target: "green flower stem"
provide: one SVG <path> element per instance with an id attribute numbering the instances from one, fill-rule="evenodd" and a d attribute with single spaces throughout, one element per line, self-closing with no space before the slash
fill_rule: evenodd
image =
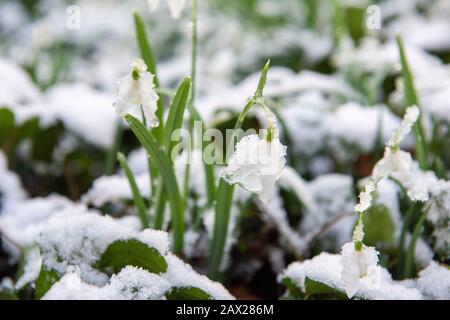
<path id="1" fill-rule="evenodd" d="M 228 227 L 231 208 L 233 199 L 234 189 L 234 185 L 230 185 L 221 178 L 219 184 L 217 191 L 214 223 L 212 239 L 209 248 L 209 267 L 208 273 L 210 278 L 214 279 L 218 279 L 220 275 L 219 271 L 223 255 Z M 242 128 L 245 118 L 253 106 L 263 102 L 263 91 L 266 83 L 268 70 L 270 65 L 270 61 L 268 61 L 262 71 L 255 94 L 254 94 L 252 99 L 249 100 L 243 110 L 240 114 L 235 124 L 234 130 Z M 227 150 L 226 156 L 234 151 L 234 145 L 229 143 Z"/>
<path id="2" fill-rule="evenodd" d="M 425 219 L 430 207 L 427 208 L 429 209 L 424 210 L 424 211 L 416 224 L 414 228 L 411 240 L 408 249 L 406 257 L 404 274 L 404 278 L 408 278 L 412 277 L 412 275 L 414 267 L 414 257 L 416 245 L 418 239 L 421 233 L 423 225 L 425 221 Z"/>
<path id="3" fill-rule="evenodd" d="M 405 250 L 405 240 L 407 232 L 408 229 L 411 223 L 414 216 L 414 214 L 417 208 L 417 203 L 413 202 L 409 208 L 405 216 L 399 240 L 398 247 L 398 255 L 397 274 L 399 275 L 403 272 L 404 268 Z"/>
<path id="4" fill-rule="evenodd" d="M 197 62 L 197 43 L 198 39 L 197 34 L 198 8 L 198 0 L 192 0 L 191 19 L 192 34 L 191 35 L 191 76 L 192 82 L 189 103 L 192 106 L 194 106 L 196 93 L 196 84 Z M 188 160 L 185 166 L 184 177 L 184 182 L 183 191 L 184 199 L 183 203 L 184 209 L 187 205 L 189 194 L 190 165 Z M 192 132 L 194 125 L 194 121 L 191 115 L 189 118 L 189 130 L 192 138 Z"/>

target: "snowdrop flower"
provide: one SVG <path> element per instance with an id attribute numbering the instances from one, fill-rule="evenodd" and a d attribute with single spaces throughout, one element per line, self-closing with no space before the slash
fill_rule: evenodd
<path id="1" fill-rule="evenodd" d="M 420 112 L 418 107 L 414 105 L 414 106 L 409 107 L 407 108 L 402 122 L 400 128 L 397 129 L 394 133 L 392 137 L 389 141 L 387 145 L 388 147 L 396 149 L 405 136 L 410 132 L 414 124 L 415 124 L 419 117 Z"/>
<path id="2" fill-rule="evenodd" d="M 280 176 L 285 164 L 286 146 L 282 145 L 277 136 L 273 137 L 269 142 L 267 137 L 261 139 L 256 133 L 242 138 L 236 146 L 235 151 L 230 160 L 227 167 L 222 170 L 220 175 L 228 184 L 238 184 L 247 190 L 258 194 L 262 202 L 268 203 L 276 182 Z"/>
<path id="3" fill-rule="evenodd" d="M 360 280 L 363 279 L 368 280 L 372 286 L 376 287 L 376 282 L 381 278 L 377 275 L 379 271 L 377 266 L 378 260 L 378 252 L 372 247 L 368 247 L 363 245 L 360 251 L 356 250 L 353 242 L 346 243 L 342 248 L 341 255 L 342 272 L 341 276 L 347 295 L 349 298 L 353 297 L 358 290 L 360 285 Z"/>
<path id="4" fill-rule="evenodd" d="M 136 115 L 141 115 L 141 106 L 145 117 L 152 127 L 156 127 L 160 124 L 156 115 L 158 96 L 155 90 L 154 77 L 151 73 L 147 71 L 147 67 L 145 63 L 142 59 L 135 59 L 131 65 L 132 69 L 132 73 L 118 80 L 118 97 L 114 104 L 117 113 L 122 116 L 129 113 Z"/>
<path id="5" fill-rule="evenodd" d="M 392 176 L 396 178 L 401 181 L 406 181 L 410 179 L 415 167 L 410 153 L 400 150 L 396 149 L 386 148 L 383 158 L 378 161 L 374 168 L 373 172 L 373 176 L 381 179 L 385 177 Z"/>
<path id="6" fill-rule="evenodd" d="M 170 12 L 173 19 L 177 19 L 181 16 L 181 12 L 182 12 L 186 4 L 186 0 L 167 0 Z M 160 0 L 148 0 L 148 4 L 151 12 L 155 12 L 157 9 L 159 5 Z"/>

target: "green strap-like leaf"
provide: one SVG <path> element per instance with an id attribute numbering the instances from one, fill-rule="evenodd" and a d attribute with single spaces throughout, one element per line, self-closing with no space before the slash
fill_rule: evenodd
<path id="1" fill-rule="evenodd" d="M 219 269 L 222 259 L 228 227 L 231 207 L 233 199 L 234 189 L 234 185 L 230 185 L 221 178 L 217 191 L 216 198 L 215 218 L 214 223 L 213 236 L 209 250 L 209 274 L 210 278 L 217 279 L 219 275 Z M 256 102 L 263 97 L 263 91 L 266 83 L 268 70 L 270 66 L 270 61 L 268 61 L 264 67 L 261 73 L 257 88 L 253 97 L 244 108 L 238 118 L 234 129 L 236 130 L 241 128 L 247 114 Z M 229 149 L 234 150 L 234 146 L 230 144 Z"/>
<path id="2" fill-rule="evenodd" d="M 0 148 L 1 148 L 4 142 L 12 132 L 14 128 L 15 120 L 14 113 L 8 109 L 0 109 Z"/>
<path id="3" fill-rule="evenodd" d="M 400 59 L 402 67 L 402 72 L 404 84 L 405 96 L 405 101 L 408 106 L 416 105 L 416 106 L 420 107 L 419 100 L 415 89 L 413 76 L 411 72 L 405 52 L 402 38 L 398 35 L 397 40 L 400 55 Z M 415 139 L 415 145 L 417 158 L 421 169 L 426 171 L 428 167 L 427 160 L 427 149 L 424 132 L 422 124 L 422 112 L 421 112 L 418 119 L 413 128 L 414 135 Z"/>
<path id="4" fill-rule="evenodd" d="M 171 207 L 171 220 L 174 233 L 174 251 L 177 253 L 181 252 L 183 247 L 184 233 L 184 214 L 182 208 L 182 202 L 176 177 L 170 160 L 160 147 L 156 139 L 138 119 L 130 115 L 126 115 L 125 118 L 134 133 L 147 152 L 150 158 L 158 169 L 159 173 L 163 180 L 163 184 Z"/>
<path id="5" fill-rule="evenodd" d="M 210 300 L 212 299 L 211 295 L 210 295 L 201 289 L 196 287 L 178 287 L 171 289 L 171 291 L 166 294 L 166 298 L 169 300 Z"/>
<path id="6" fill-rule="evenodd" d="M 134 12 L 134 19 L 136 36 L 142 59 L 143 59 L 147 66 L 149 72 L 151 72 L 154 76 L 154 83 L 156 88 L 159 88 L 159 81 L 157 73 L 156 64 L 156 60 L 148 38 L 144 23 L 138 12 Z M 162 99 L 158 99 L 158 106 L 156 114 L 159 120 L 160 125 L 153 129 L 155 136 L 158 140 L 158 141 L 162 141 L 163 135 L 163 120 L 164 108 Z"/>
<path id="7" fill-rule="evenodd" d="M 138 211 L 139 218 L 140 218 L 143 229 L 148 228 L 149 226 L 149 221 L 147 209 L 143 200 L 135 179 L 133 174 L 127 162 L 125 157 L 122 153 L 118 153 L 117 156 L 119 162 L 127 178 L 132 192 L 133 198 L 134 203 Z"/>
<path id="8" fill-rule="evenodd" d="M 174 131 L 182 127 L 183 122 L 183 118 L 186 107 L 187 102 L 189 95 L 191 84 L 191 79 L 186 77 L 180 85 L 174 97 L 170 107 L 164 131 L 164 136 L 163 145 L 165 149 L 168 156 L 170 157 L 172 151 L 175 144 L 175 142 L 171 140 L 171 136 Z"/>
<path id="9" fill-rule="evenodd" d="M 110 244 L 103 254 L 102 254 L 98 263 L 98 267 L 102 270 L 104 270 L 110 273 L 118 273 L 126 266 L 130 265 L 131 266 L 139 267 L 153 273 L 157 274 L 166 272 L 167 268 L 167 263 L 159 251 L 136 239 L 129 239 L 125 240 L 118 240 Z"/>

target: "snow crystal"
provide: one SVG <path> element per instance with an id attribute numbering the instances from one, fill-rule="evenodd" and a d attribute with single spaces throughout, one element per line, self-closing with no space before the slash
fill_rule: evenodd
<path id="1" fill-rule="evenodd" d="M 170 285 L 164 279 L 157 275 L 136 267 L 128 266 L 121 270 L 118 274 L 113 275 L 109 281 L 109 283 L 102 287 L 91 285 L 83 282 L 78 273 L 74 272 L 66 274 L 56 283 L 52 287 L 45 295 L 42 299 L 45 300 L 158 300 L 165 299 L 165 292 L 169 289 Z"/>
<path id="2" fill-rule="evenodd" d="M 25 246 L 32 244 L 38 235 L 46 225 L 48 220 L 53 217 L 61 215 L 77 214 L 86 212 L 86 208 L 84 205 L 76 204 L 64 197 L 57 195 L 51 195 L 45 198 L 35 198 L 28 200 L 19 202 L 7 208 L 0 217 L 0 227 L 5 230 L 10 238 L 20 245 Z"/>
<path id="3" fill-rule="evenodd" d="M 417 280 L 417 287 L 421 292 L 425 298 L 430 299 L 435 299 L 450 300 L 450 269 L 444 265 L 440 265 L 436 262 L 432 261 L 426 268 L 419 273 L 419 277 Z"/>
<path id="4" fill-rule="evenodd" d="M 168 263 L 168 268 L 167 272 L 162 276 L 171 283 L 173 287 L 187 287 L 192 286 L 197 287 L 203 290 L 210 295 L 216 299 L 225 300 L 234 299 L 229 293 L 220 283 L 214 282 L 210 280 L 205 276 L 197 273 L 190 266 L 174 255 L 170 253 L 165 257 Z"/>

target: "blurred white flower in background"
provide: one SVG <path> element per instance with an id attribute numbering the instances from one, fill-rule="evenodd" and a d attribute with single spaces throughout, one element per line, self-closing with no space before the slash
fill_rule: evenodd
<path id="1" fill-rule="evenodd" d="M 142 59 L 135 59 L 131 65 L 132 71 L 130 74 L 120 79 L 118 83 L 118 97 L 114 104 L 117 113 L 122 116 L 126 114 L 141 115 L 141 105 L 142 107 L 142 111 L 145 117 L 152 127 L 156 127 L 160 124 L 156 115 L 158 96 L 155 90 L 154 75 L 147 71 L 147 67 L 145 63 Z"/>
<path id="2" fill-rule="evenodd" d="M 247 190 L 258 194 L 262 202 L 267 204 L 270 200 L 271 194 L 276 182 L 279 178 L 286 162 L 285 158 L 286 154 L 286 146 L 282 145 L 277 136 L 275 137 L 269 143 L 265 137 L 261 139 L 256 133 L 242 138 L 236 146 L 236 149 L 229 162 L 227 167 L 221 171 L 221 176 L 228 184 L 238 184 Z"/>
<path id="3" fill-rule="evenodd" d="M 177 19 L 180 17 L 183 10 L 186 4 L 186 0 L 167 0 L 167 1 L 171 15 L 173 19 Z M 158 9 L 160 0 L 148 0 L 148 4 L 151 12 L 155 12 Z"/>
<path id="4" fill-rule="evenodd" d="M 342 247 L 341 256 L 342 269 L 341 278 L 345 287 L 346 292 L 349 298 L 353 297 L 358 290 L 361 279 L 367 279 L 371 285 L 375 288 L 380 279 L 379 270 L 377 266 L 378 260 L 378 252 L 372 247 L 363 246 L 360 251 L 355 250 L 355 244 L 351 242 L 346 244 Z"/>

